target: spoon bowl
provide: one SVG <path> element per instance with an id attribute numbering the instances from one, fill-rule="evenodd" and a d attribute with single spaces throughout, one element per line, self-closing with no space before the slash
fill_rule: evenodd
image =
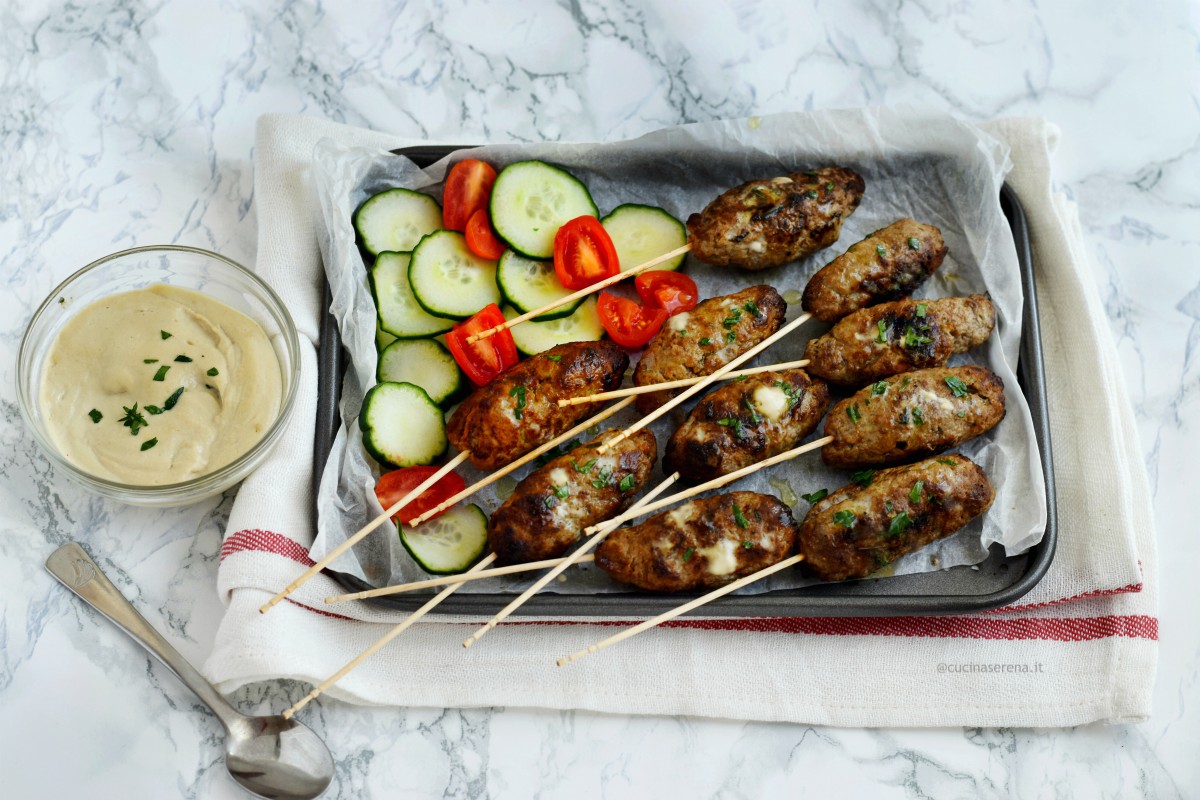
<path id="1" fill-rule="evenodd" d="M 332 781 L 334 764 L 331 753 L 317 734 L 303 724 L 280 715 L 251 717 L 240 713 L 163 637 L 142 616 L 116 588 L 78 543 L 70 542 L 57 549 L 46 561 L 47 570 L 70 590 L 123 630 L 167 667 L 213 711 L 227 731 L 226 760 L 229 773 L 237 783 L 256 796 L 270 800 L 311 800 L 321 795 Z"/>

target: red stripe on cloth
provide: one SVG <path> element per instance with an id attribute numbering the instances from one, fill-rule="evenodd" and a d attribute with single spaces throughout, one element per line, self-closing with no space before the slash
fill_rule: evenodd
<path id="1" fill-rule="evenodd" d="M 1002 613 L 1035 609 L 1048 607 L 1076 600 L 1094 597 L 1108 596 L 1127 593 L 1137 593 L 1143 591 L 1143 583 L 1139 582 L 1122 587 L 1110 589 L 1098 589 L 1052 600 L 1026 604 L 1015 604 L 989 610 L 982 613 Z"/>
<path id="2" fill-rule="evenodd" d="M 1013 640 L 1084 641 L 1117 636 L 1158 640 L 1158 619 L 1147 615 L 1110 615 L 1093 617 L 1005 620 L 985 617 L 949 616 L 847 617 L 774 617 L 712 620 L 683 618 L 664 623 L 663 627 L 726 631 L 847 636 L 852 635 Z M 256 529 L 246 529 L 230 535 L 221 546 L 221 560 L 236 552 L 251 551 L 266 552 L 284 556 L 309 567 L 315 563 L 300 544 L 282 534 Z M 996 609 L 1008 611 L 1042 607 L 1080 598 L 1141 590 L 1141 583 L 1118 589 L 1094 591 L 1057 601 Z M 638 621 L 510 621 L 504 625 L 568 625 L 631 626 Z M 312 612 L 340 619 L 351 618 L 295 603 Z"/>
<path id="3" fill-rule="evenodd" d="M 220 558 L 222 560 L 236 552 L 253 551 L 272 553 L 289 558 L 308 567 L 315 563 L 309 556 L 308 551 L 296 541 L 277 533 L 258 529 L 244 529 L 227 537 L 221 547 Z"/>

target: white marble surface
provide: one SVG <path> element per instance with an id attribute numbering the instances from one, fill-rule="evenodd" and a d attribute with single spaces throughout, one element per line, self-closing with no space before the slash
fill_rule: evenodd
<path id="1" fill-rule="evenodd" d="M 0 493 L 0 772 L 4 797 L 239 797 L 222 768 L 218 725 L 163 669 L 59 587 L 40 568 L 45 556 L 68 537 L 80 539 L 180 650 L 199 664 L 207 653 L 222 609 L 214 592 L 216 555 L 229 500 L 155 513 L 99 502 L 65 482 L 36 450 L 18 417 L 13 386 L 15 350 L 30 312 L 57 282 L 91 258 L 138 243 L 177 242 L 208 247 L 252 263 L 256 238 L 250 159 L 255 118 L 265 111 L 300 111 L 401 134 L 463 140 L 621 138 L 672 123 L 786 110 L 916 101 L 975 119 L 1018 114 L 1049 116 L 1064 129 L 1058 178 L 1079 204 L 1100 289 L 1120 351 L 1151 481 L 1161 549 L 1161 656 L 1153 719 L 1141 725 L 1060 730 L 845 730 L 785 725 L 510 710 L 433 712 L 362 709 L 318 701 L 309 717 L 340 759 L 331 797 L 528 796 L 765 796 L 803 789 L 884 797 L 1116 796 L 1185 797 L 1199 794 L 1200 630 L 1191 576 L 1200 557 L 1191 505 L 1200 435 L 1200 14 L 1185 2 L 1052 2 L 732 3 L 460 2 L 328 4 L 127 0 L 101 4 L 6 3 L 0 10 L 0 277 L 6 290 L 0 298 Z M 278 711 L 301 687 L 271 686 L 236 697 L 246 709 Z"/>

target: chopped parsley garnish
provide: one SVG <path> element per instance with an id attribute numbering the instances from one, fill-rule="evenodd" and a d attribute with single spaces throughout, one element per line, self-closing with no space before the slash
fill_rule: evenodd
<path id="1" fill-rule="evenodd" d="M 932 339 L 917 333 L 912 326 L 908 326 L 905 331 L 903 341 L 905 347 L 911 348 L 930 343 Z"/>
<path id="2" fill-rule="evenodd" d="M 740 528 L 744 529 L 748 528 L 748 521 L 737 503 L 732 503 L 732 510 L 735 522 Z"/>
<path id="3" fill-rule="evenodd" d="M 897 419 L 898 423 L 904 425 L 909 424 L 910 420 L 909 411 L 907 407 L 901 409 L 901 411 Z"/>
<path id="4" fill-rule="evenodd" d="M 956 413 L 956 417 L 959 418 L 965 418 L 966 414 L 965 410 Z"/>
<path id="5" fill-rule="evenodd" d="M 148 358 L 143 360 L 143 363 L 147 364 L 158 363 L 160 359 L 152 358 Z"/>
<path id="6" fill-rule="evenodd" d="M 818 193 L 814 190 L 809 190 L 805 192 L 805 196 L 811 199 L 818 199 Z"/>
<path id="7" fill-rule="evenodd" d="M 517 385 L 510 390 L 509 396 L 513 396 L 517 398 L 516 406 L 513 412 L 514 417 L 519 420 L 522 418 L 524 410 L 526 406 L 526 396 L 527 390 L 525 386 Z"/>
<path id="8" fill-rule="evenodd" d="M 102 420 L 103 416 L 101 412 L 94 408 L 88 412 L 88 416 L 92 419 L 93 423 L 98 423 Z"/>
<path id="9" fill-rule="evenodd" d="M 156 437 L 148 440 L 143 443 L 140 448 L 141 451 L 145 451 L 152 448 L 158 443 L 158 439 Z"/>
<path id="10" fill-rule="evenodd" d="M 748 550 L 754 548 L 754 543 L 748 540 L 742 540 L 742 547 Z"/>
<path id="11" fill-rule="evenodd" d="M 131 435 L 137 435 L 142 427 L 148 426 L 148 422 L 138 409 L 138 404 L 135 402 L 132 407 L 123 407 L 125 414 L 120 420 L 123 425 L 131 429 Z"/>
<path id="12" fill-rule="evenodd" d="M 179 387 L 163 402 L 163 410 L 170 410 L 174 408 L 183 392 L 184 392 L 184 387 Z"/>
<path id="13" fill-rule="evenodd" d="M 801 495 L 802 500 L 803 499 L 811 505 L 815 504 L 826 497 L 828 494 L 828 489 L 822 488 L 810 493 Z"/>
<path id="14" fill-rule="evenodd" d="M 851 477 L 851 480 L 855 483 L 865 487 L 870 486 L 877 471 L 876 469 L 865 469 L 854 472 Z"/>
<path id="15" fill-rule="evenodd" d="M 833 516 L 833 521 L 837 524 L 848 529 L 853 527 L 856 522 L 857 518 L 854 512 L 847 510 L 843 510 L 836 512 Z"/>
<path id="16" fill-rule="evenodd" d="M 558 501 L 556 497 L 552 495 L 547 495 L 544 499 L 544 506 L 549 509 L 553 509 L 557 505 Z"/>
<path id="17" fill-rule="evenodd" d="M 873 384 L 872 383 L 871 396 L 880 396 L 886 393 L 889 384 L 884 380 L 880 380 Z"/>
<path id="18" fill-rule="evenodd" d="M 576 462 L 572 462 L 576 471 L 585 474 L 589 473 L 597 462 L 597 459 L 592 459 L 581 466 Z"/>
<path id="19" fill-rule="evenodd" d="M 779 380 L 773 384 L 782 391 L 783 391 L 788 401 L 789 410 L 799 399 L 800 393 L 798 389 L 788 382 Z"/>
<path id="20" fill-rule="evenodd" d="M 729 330 L 725 335 L 725 339 L 726 343 L 732 343 L 737 340 L 736 332 Z"/>
<path id="21" fill-rule="evenodd" d="M 925 318 L 927 313 L 927 304 L 923 303 L 918 303 L 916 306 L 916 316 L 920 318 Z"/>
<path id="22" fill-rule="evenodd" d="M 560 499 L 566 499 L 570 494 L 570 488 L 565 484 L 560 485 L 556 485 L 553 490 L 555 496 Z"/>
<path id="23" fill-rule="evenodd" d="M 889 562 L 887 558 L 884 554 L 880 552 L 875 552 L 875 563 L 877 568 L 882 568 L 888 566 Z"/>
<path id="24" fill-rule="evenodd" d="M 849 418 L 854 424 L 858 424 L 862 417 L 856 404 L 851 404 L 846 408 L 846 413 Z"/>
<path id="25" fill-rule="evenodd" d="M 827 192 L 832 192 L 834 189 L 834 185 L 832 182 L 828 182 L 825 187 Z"/>
<path id="26" fill-rule="evenodd" d="M 909 377 L 905 377 L 902 382 L 900 388 L 904 388 L 908 386 L 911 382 L 911 378 Z"/>
<path id="27" fill-rule="evenodd" d="M 894 507 L 891 500 L 887 500 L 884 504 L 884 508 L 887 513 L 890 514 L 892 513 Z"/>
<path id="28" fill-rule="evenodd" d="M 160 382 L 164 381 L 167 374 L 170 368 L 167 364 L 159 367 L 154 376 L 152 380 Z"/>
<path id="29" fill-rule="evenodd" d="M 748 313 L 757 318 L 763 316 L 762 312 L 755 302 L 749 301 L 743 305 L 743 309 Z"/>
<path id="30" fill-rule="evenodd" d="M 920 408 L 916 407 L 912 407 L 912 417 L 914 425 L 923 425 L 925 421 L 924 415 Z"/>
<path id="31" fill-rule="evenodd" d="M 631 473 L 623 477 L 617 486 L 621 492 L 627 492 L 631 490 L 635 487 L 636 481 L 634 475 Z"/>
<path id="32" fill-rule="evenodd" d="M 166 340 L 172 337 L 173 334 L 165 330 L 160 330 L 161 339 Z"/>
<path id="33" fill-rule="evenodd" d="M 683 557 L 683 561 L 686 562 L 690 560 L 694 554 L 695 550 L 694 548 L 689 548 L 685 550 Z"/>
<path id="34" fill-rule="evenodd" d="M 562 356 L 560 355 L 548 355 L 547 358 L 552 361 L 556 362 L 561 362 Z"/>
<path id="35" fill-rule="evenodd" d="M 744 425 L 739 418 L 723 418 L 716 424 L 726 427 L 733 428 L 735 436 L 738 440 L 742 440 L 746 439 L 748 435 L 745 431 Z"/>
<path id="36" fill-rule="evenodd" d="M 881 343 L 886 343 L 889 341 L 888 330 L 888 326 L 886 321 L 882 319 L 877 321 L 877 331 L 876 342 Z"/>
<path id="37" fill-rule="evenodd" d="M 215 366 L 207 370 L 206 375 L 213 377 L 219 375 L 219 371 Z"/>
<path id="38" fill-rule="evenodd" d="M 955 466 L 957 463 L 955 460 L 947 458 L 940 458 L 936 460 L 942 464 L 951 466 Z"/>
<path id="39" fill-rule="evenodd" d="M 906 512 L 902 512 L 892 518 L 888 527 L 887 536 L 892 537 L 898 536 L 904 533 L 911 525 L 911 520 L 909 516 Z"/>
<path id="40" fill-rule="evenodd" d="M 712 344 L 712 340 L 708 337 L 704 337 L 699 340 L 699 346 L 708 346 Z"/>
<path id="41" fill-rule="evenodd" d="M 914 237 L 910 237 L 907 242 L 909 248 L 915 250 L 919 250 L 921 246 L 921 242 L 918 238 Z"/>
<path id="42" fill-rule="evenodd" d="M 962 380 L 955 376 L 946 376 L 945 381 L 946 385 L 950 388 L 954 396 L 959 398 L 966 397 L 969 393 L 969 388 Z"/>
<path id="43" fill-rule="evenodd" d="M 152 415 L 159 415 L 164 413 L 164 409 L 158 406 L 149 404 L 143 407 L 146 412 Z"/>
<path id="44" fill-rule="evenodd" d="M 181 354 L 182 355 L 177 355 L 174 359 L 175 362 L 186 363 L 190 363 L 194 360 L 192 358 Z"/>
<path id="45" fill-rule="evenodd" d="M 611 467 L 602 467 L 596 478 L 591 482 L 593 486 L 598 489 L 603 489 L 610 485 L 613 471 Z"/>
<path id="46" fill-rule="evenodd" d="M 881 258 L 886 257 L 887 253 L 886 248 L 882 245 L 877 245 L 875 249 L 877 254 Z"/>
<path id="47" fill-rule="evenodd" d="M 742 314 L 742 309 L 736 308 L 732 311 L 731 315 L 723 320 L 724 327 L 728 329 L 734 327 L 740 322 Z"/>
<path id="48" fill-rule="evenodd" d="M 756 424 L 761 421 L 761 417 L 753 403 L 752 398 L 748 395 L 743 397 L 743 404 L 747 409 L 750 415 L 750 420 L 752 424 Z"/>
<path id="49" fill-rule="evenodd" d="M 908 495 L 910 502 L 917 503 L 921 501 L 924 488 L 924 480 L 917 480 Z"/>

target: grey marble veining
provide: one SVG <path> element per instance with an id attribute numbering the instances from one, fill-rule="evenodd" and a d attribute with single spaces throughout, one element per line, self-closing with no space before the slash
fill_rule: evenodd
<path id="1" fill-rule="evenodd" d="M 1200 400 L 1200 19 L 1187 3 L 887 2 L 432 2 L 336 4 L 118 0 L 113 3 L 9 3 L 0 8 L 0 326 L 0 633 L 0 768 L 6 797 L 239 797 L 220 762 L 219 726 L 162 668 L 53 583 L 40 567 L 48 552 L 70 537 L 83 541 L 120 587 L 188 658 L 202 662 L 220 620 L 215 561 L 229 497 L 174 511 L 144 511 L 100 502 L 67 483 L 38 451 L 16 412 L 14 357 L 25 322 L 52 286 L 95 257 L 136 244 L 180 241 L 252 263 L 256 236 L 251 159 L 255 118 L 266 111 L 297 111 L 402 134 L 463 141 L 616 138 L 680 122 L 802 109 L 912 102 L 977 119 L 1021 114 L 1049 116 L 1064 130 L 1056 177 L 1076 203 L 1134 408 L 1160 535 L 1161 656 L 1153 719 L 1142 725 L 1062 730 L 863 730 L 520 710 L 363 709 L 319 700 L 304 712 L 337 754 L 339 770 L 329 797 L 752 797 L 807 792 L 880 797 L 1190 797 L 1200 792 L 1196 745 L 1200 732 L 1200 646 L 1191 573 L 1200 556 L 1193 513 Z M 246 710 L 277 711 L 302 696 L 305 687 L 281 681 L 242 689 L 234 699 Z"/>

